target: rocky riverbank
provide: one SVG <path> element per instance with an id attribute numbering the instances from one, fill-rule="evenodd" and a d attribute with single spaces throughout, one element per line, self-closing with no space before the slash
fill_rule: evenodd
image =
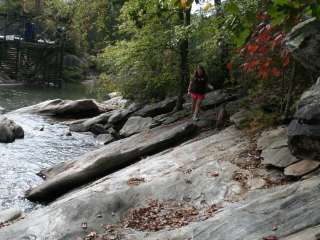
<path id="1" fill-rule="evenodd" d="M 183 240 L 189 239 L 208 240 L 279 240 L 314 240 L 319 238 L 320 228 L 319 147 L 318 132 L 319 124 L 317 110 L 320 106 L 318 95 L 319 83 L 315 85 L 301 97 L 295 117 L 290 125 L 267 130 L 254 136 L 249 136 L 237 128 L 243 116 L 239 106 L 241 95 L 237 91 L 225 90 L 214 91 L 208 94 L 203 106 L 200 121 L 192 122 L 189 110 L 190 100 L 185 103 L 184 110 L 172 113 L 176 99 L 171 97 L 162 102 L 143 106 L 136 104 L 124 103 L 125 107 L 115 107 L 115 98 L 102 103 L 91 100 L 68 101 L 62 100 L 49 101 L 17 111 L 45 115 L 61 119 L 70 126 L 70 131 L 91 132 L 106 145 L 96 150 L 51 168 L 45 169 L 39 173 L 45 181 L 27 192 L 26 197 L 31 200 L 50 204 L 27 215 L 12 224 L 6 222 L 0 230 L 0 239 L 6 240 L 19 239 L 77 240 L 126 239 L 134 240 L 147 239 L 154 240 L 158 239 Z M 231 121 L 217 125 L 217 117 L 222 109 L 226 109 L 231 115 Z M 306 42 L 302 43 L 304 52 L 310 38 L 306 36 Z M 299 46 L 295 45 L 294 54 L 299 57 Z M 313 28 L 313 23 L 307 22 L 307 29 Z"/>

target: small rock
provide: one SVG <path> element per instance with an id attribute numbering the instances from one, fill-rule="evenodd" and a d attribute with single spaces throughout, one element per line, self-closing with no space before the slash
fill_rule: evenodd
<path id="1" fill-rule="evenodd" d="M 248 184 L 251 190 L 261 189 L 266 185 L 266 181 L 262 178 L 256 177 L 257 178 L 253 178 L 248 180 Z"/>
<path id="2" fill-rule="evenodd" d="M 69 130 L 66 134 L 66 136 L 72 136 L 72 134 Z"/>
<path id="3" fill-rule="evenodd" d="M 290 167 L 285 168 L 285 172 L 284 170 L 285 175 L 289 176 L 293 176 L 298 177 L 305 175 L 315 170 L 320 167 L 320 163 L 319 161 L 309 160 L 304 160 L 299 162 L 289 166 Z"/>
<path id="4" fill-rule="evenodd" d="M 243 109 L 238 112 L 234 114 L 230 117 L 230 121 L 235 124 L 236 127 L 239 128 L 242 126 L 242 125 L 248 118 L 250 114 L 251 113 L 247 110 L 246 110 Z"/>
<path id="5" fill-rule="evenodd" d="M 277 128 L 272 130 L 264 131 L 258 139 L 257 142 L 257 148 L 260 150 L 264 150 L 274 143 L 276 141 L 280 139 L 281 138 L 286 139 L 287 137 L 287 128 L 285 127 L 279 127 Z"/>
<path id="6" fill-rule="evenodd" d="M 99 144 L 105 145 L 115 140 L 115 138 L 110 134 L 101 134 L 97 136 L 96 140 L 97 140 Z"/>
<path id="7" fill-rule="evenodd" d="M 42 127 L 38 130 L 40 131 L 44 131 L 44 127 Z"/>
<path id="8" fill-rule="evenodd" d="M 261 156 L 263 157 L 262 164 L 267 165 L 271 165 L 280 168 L 285 168 L 298 161 L 300 161 L 294 156 L 293 156 L 288 147 L 287 141 L 287 137 L 285 136 L 279 136 L 271 145 L 267 147 L 262 151 Z"/>
<path id="9" fill-rule="evenodd" d="M 15 139 L 20 138 L 24 138 L 24 132 L 21 126 L 18 125 L 13 121 L 5 117 L 0 117 L 0 142 L 5 143 L 10 143 L 15 141 Z"/>

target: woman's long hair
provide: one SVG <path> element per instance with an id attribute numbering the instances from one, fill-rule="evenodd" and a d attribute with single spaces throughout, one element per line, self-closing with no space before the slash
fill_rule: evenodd
<path id="1" fill-rule="evenodd" d="M 197 78 L 202 77 L 206 77 L 206 73 L 204 67 L 200 65 L 196 68 L 196 69 L 194 73 L 194 77 Z M 200 77 L 198 71 L 200 69 L 202 71 L 202 75 Z"/>

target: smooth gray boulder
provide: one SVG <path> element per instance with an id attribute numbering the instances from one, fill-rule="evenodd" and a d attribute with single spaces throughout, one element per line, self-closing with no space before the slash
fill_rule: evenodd
<path id="1" fill-rule="evenodd" d="M 293 154 L 301 158 L 310 159 L 315 159 L 320 160 L 320 80 L 309 90 L 304 93 L 300 99 L 297 106 L 297 110 L 294 116 L 294 120 L 290 124 L 288 128 L 289 147 Z"/>
<path id="2" fill-rule="evenodd" d="M 120 131 L 120 135 L 124 137 L 128 137 L 137 133 L 139 133 L 146 130 L 151 128 L 155 125 L 153 119 L 150 117 L 145 118 L 137 116 L 133 116 L 132 118 L 131 116 Z"/>
<path id="3" fill-rule="evenodd" d="M 8 209 L 6 210 L 0 211 L 0 224 L 6 223 L 14 220 L 18 219 L 22 214 L 21 210 L 14 208 L 10 209 Z"/>
<path id="4" fill-rule="evenodd" d="M 112 111 L 110 112 L 104 113 L 92 118 L 86 120 L 79 123 L 74 123 L 70 124 L 70 131 L 80 132 L 84 132 L 91 131 L 95 124 L 104 124 L 108 123 L 108 121 L 111 115 L 112 115 Z"/>
<path id="5" fill-rule="evenodd" d="M 115 137 L 111 134 L 107 133 L 109 134 L 101 134 L 96 137 L 97 142 L 102 145 L 106 145 L 114 141 L 115 141 Z"/>
<path id="6" fill-rule="evenodd" d="M 147 205 L 151 198 L 163 202 L 172 201 L 178 203 L 187 203 L 205 213 L 214 203 L 227 209 L 232 206 L 231 202 L 242 199 L 246 196 L 246 192 L 241 183 L 233 180 L 234 173 L 243 171 L 225 159 L 231 159 L 239 155 L 249 144 L 248 139 L 240 132 L 232 127 L 220 133 L 195 142 L 186 143 L 169 151 L 164 152 L 146 158 L 82 188 L 74 191 L 46 207 L 36 210 L 17 223 L 0 230 L 0 240 L 21 239 L 31 237 L 39 239 L 45 238 L 49 240 L 67 240 L 79 237 L 83 238 L 90 232 L 100 233 L 104 231 L 101 225 L 116 224 L 127 215 L 131 208 L 135 208 Z M 138 232 L 128 229 L 133 234 L 126 234 L 125 229 L 121 236 L 131 239 L 148 239 L 147 232 Z M 131 186 L 127 183 L 130 179 L 142 177 L 146 180 L 139 185 Z M 198 224 L 205 224 L 212 229 L 216 226 L 202 221 Z M 82 223 L 86 223 L 87 229 L 81 229 Z M 170 230 L 164 229 L 163 234 L 170 234 Z M 214 176 L 212 172 L 219 172 L 219 176 Z M 110 239 L 116 239 L 111 233 Z M 175 239 L 161 237 L 157 239 Z M 225 211 L 221 209 L 221 214 Z"/>
<path id="7" fill-rule="evenodd" d="M 186 123 L 169 127 L 160 127 L 146 131 L 128 138 L 111 143 L 102 148 L 84 155 L 74 160 L 58 166 L 58 168 L 49 170 L 51 177 L 43 176 L 49 179 L 39 186 L 32 189 L 25 194 L 28 200 L 40 202 L 49 202 L 71 190 L 107 175 L 114 171 L 138 161 L 141 157 L 159 152 L 165 149 L 176 145 L 180 142 L 193 136 L 196 130 L 196 126 L 191 123 Z M 41 172 L 45 173 L 46 171 Z"/>
<path id="8" fill-rule="evenodd" d="M 287 134 L 287 128 L 284 126 L 280 126 L 275 129 L 267 130 L 263 132 L 262 132 L 261 136 L 257 139 L 257 148 L 260 150 L 264 150 L 280 138 L 285 138 L 285 137 Z"/>
<path id="9" fill-rule="evenodd" d="M 225 209 L 214 217 L 203 222 L 190 225 L 174 231 L 164 231 L 156 233 L 149 233 L 146 239 L 150 240 L 163 239 L 169 239 L 182 240 L 186 239 L 205 240 L 245 240 L 281 239 L 292 240 L 315 240 L 315 234 L 310 238 L 295 238 L 298 236 L 302 237 L 306 235 L 306 229 L 309 229 L 309 235 L 311 228 L 320 224 L 319 207 L 320 201 L 317 196 L 320 192 L 318 185 L 320 180 L 319 177 L 313 179 L 274 189 L 270 191 L 259 191 L 260 195 L 255 197 L 249 196 L 247 201 L 239 206 L 233 208 Z M 140 239 L 137 236 L 128 238 L 131 240 L 136 240 Z M 266 238 L 274 235 L 275 238 Z M 146 235 L 137 235 L 141 237 Z"/>
<path id="10" fill-rule="evenodd" d="M 305 175 L 309 173 L 314 171 L 320 167 L 320 163 L 319 161 L 309 160 L 302 160 L 285 168 L 284 173 L 285 175 L 289 176 L 300 177 Z"/>
<path id="11" fill-rule="evenodd" d="M 182 110 L 177 112 L 164 114 L 160 115 L 157 116 L 153 118 L 154 121 L 160 124 L 165 124 L 163 125 L 171 124 L 180 120 L 188 118 L 188 117 L 191 118 L 191 109 L 184 109 Z"/>
<path id="12" fill-rule="evenodd" d="M 320 223 L 320 190 L 319 185 L 320 177 L 316 176 L 311 179 L 269 189 L 250 191 L 240 182 L 234 180 L 234 174 L 243 174 L 251 178 L 250 171 L 242 170 L 228 161 L 240 155 L 250 146 L 250 141 L 232 126 L 217 134 L 197 141 L 184 144 L 178 148 L 149 157 L 118 171 L 82 188 L 72 192 L 48 206 L 37 210 L 18 222 L 0 230 L 0 239 L 5 240 L 35 239 L 64 240 L 85 238 L 90 232 L 105 233 L 110 239 L 145 240 L 171 239 L 178 240 L 194 239 L 199 240 L 261 240 L 269 236 L 274 236 L 279 239 L 292 240 L 314 240 Z M 191 207 L 196 209 L 203 218 L 176 229 L 165 228 L 160 231 L 140 231 L 127 227 L 122 221 L 129 213 L 138 208 L 147 206 L 150 199 L 162 202 L 172 201 L 177 204 L 187 204 Z M 129 179 L 143 177 L 144 181 L 139 185 L 131 186 L 127 184 Z M 214 204 L 223 208 L 206 218 L 202 213 L 207 213 Z M 145 220 L 151 223 L 156 220 L 151 217 Z M 110 226 L 111 232 L 100 226 L 103 226 Z M 87 229 L 80 228 L 84 222 Z"/>
<path id="13" fill-rule="evenodd" d="M 201 108 L 201 109 L 205 110 L 215 108 L 222 104 L 232 101 L 236 100 L 239 96 L 237 93 L 232 93 L 225 90 L 218 90 L 214 91 L 207 93 L 205 98 L 202 103 Z"/>
<path id="14" fill-rule="evenodd" d="M 234 114 L 230 117 L 230 121 L 238 128 L 241 128 L 243 124 L 248 118 L 250 116 L 250 112 L 247 110 L 241 109 L 243 110 L 241 110 Z"/>
<path id="15" fill-rule="evenodd" d="M 96 101 L 91 99 L 75 100 L 66 100 L 56 99 L 47 101 L 31 106 L 19 109 L 14 112 L 21 113 L 31 113 L 57 117 L 62 118 L 77 118 L 95 116 L 101 113 L 102 111 L 99 105 Z"/>
<path id="16" fill-rule="evenodd" d="M 291 53 L 294 58 L 303 65 L 306 69 L 310 70 L 315 73 L 320 73 L 320 64 L 319 60 L 320 56 L 320 21 L 313 18 L 299 24 L 293 28 L 286 38 L 285 42 L 287 47 Z"/>
<path id="17" fill-rule="evenodd" d="M 156 103 L 147 105 L 138 111 L 134 113 L 135 116 L 148 117 L 155 117 L 155 116 L 171 112 L 174 108 L 176 104 L 177 98 L 168 98 L 158 103 Z"/>
<path id="18" fill-rule="evenodd" d="M 288 141 L 286 133 L 286 129 L 282 127 L 266 132 L 258 139 L 258 149 L 262 150 L 261 156 L 263 157 L 262 164 L 269 165 L 280 168 L 284 168 L 289 166 L 299 161 L 295 156 L 293 156 L 288 147 Z"/>
<path id="19" fill-rule="evenodd" d="M 126 99 L 124 99 L 121 95 L 111 94 L 111 99 L 107 100 L 103 102 L 102 101 L 102 105 L 109 109 L 124 109 L 129 105 L 130 101 Z"/>
<path id="20" fill-rule="evenodd" d="M 86 67 L 89 65 L 86 59 L 78 57 L 78 56 L 70 54 L 66 54 L 64 57 L 63 62 L 64 66 L 68 68 L 77 67 L 77 68 Z"/>
<path id="21" fill-rule="evenodd" d="M 213 109 L 218 107 L 223 104 L 226 103 L 237 100 L 240 96 L 240 94 L 236 92 L 233 92 L 226 90 L 219 89 L 214 91 L 208 92 L 205 96 L 205 98 L 202 103 L 201 108 L 203 110 Z M 185 96 L 186 101 L 183 105 L 185 109 L 190 109 L 191 111 L 191 97 L 189 96 Z"/>
<path id="22" fill-rule="evenodd" d="M 320 160 L 320 94 L 320 82 L 318 78 L 318 82 L 309 90 L 304 93 L 299 101 L 295 115 L 293 120 L 290 124 L 288 133 L 290 149 L 295 156 L 306 159 L 315 159 Z M 313 74 L 320 75 L 320 64 L 319 60 L 320 56 L 320 21 L 313 18 L 296 25 L 286 39 L 286 44 L 294 58 Z"/>
<path id="23" fill-rule="evenodd" d="M 10 143 L 15 141 L 15 139 L 19 139 L 24 138 L 24 131 L 21 126 L 18 125 L 13 121 L 3 116 L 0 116 L 0 142 L 3 143 Z"/>

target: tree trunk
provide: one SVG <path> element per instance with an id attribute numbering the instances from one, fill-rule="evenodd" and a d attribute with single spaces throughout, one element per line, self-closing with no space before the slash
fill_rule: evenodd
<path id="1" fill-rule="evenodd" d="M 222 12 L 222 7 L 221 9 L 222 3 L 221 5 L 221 0 L 214 0 L 214 3 L 216 8 L 217 14 L 221 14 Z"/>
<path id="2" fill-rule="evenodd" d="M 40 15 L 41 11 L 42 0 L 35 0 L 35 11 L 38 15 L 39 13 Z"/>
<path id="3" fill-rule="evenodd" d="M 180 78 L 179 91 L 177 103 L 175 108 L 176 112 L 183 109 L 184 95 L 186 93 L 189 80 L 190 77 L 188 56 L 189 54 L 189 40 L 187 35 L 185 38 L 181 40 L 179 48 L 180 52 Z M 190 25 L 191 21 L 191 9 L 187 9 L 185 10 L 180 10 L 179 13 L 179 18 L 181 22 L 186 27 Z"/>

